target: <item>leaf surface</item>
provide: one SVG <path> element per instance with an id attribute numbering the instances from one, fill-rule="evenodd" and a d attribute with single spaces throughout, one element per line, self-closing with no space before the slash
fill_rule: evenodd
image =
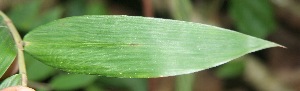
<path id="1" fill-rule="evenodd" d="M 16 74 L 6 79 L 2 82 L 0 86 L 0 90 L 4 88 L 7 88 L 8 87 L 21 85 L 21 75 L 20 74 Z"/>
<path id="2" fill-rule="evenodd" d="M 24 40 L 26 44 L 24 50 L 44 63 L 59 69 L 69 72 L 77 73 L 101 75 L 113 77 L 140 78 L 156 77 L 171 76 L 191 73 L 220 65 L 246 54 L 249 53 L 266 48 L 280 46 L 280 45 L 233 31 L 225 29 L 203 24 L 172 20 L 153 18 L 149 18 L 133 16 L 80 16 L 61 19 L 37 28 L 25 36 Z"/>
<path id="3" fill-rule="evenodd" d="M 2 76 L 6 71 L 12 63 L 14 60 L 17 54 L 16 46 L 13 38 L 12 35 L 9 30 L 8 26 L 7 26 L 5 21 L 4 21 L 3 17 L 0 16 L 0 79 Z"/>

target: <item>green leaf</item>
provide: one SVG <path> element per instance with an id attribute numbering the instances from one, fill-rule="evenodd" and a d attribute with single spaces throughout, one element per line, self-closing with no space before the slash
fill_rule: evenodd
<path id="1" fill-rule="evenodd" d="M 16 27 L 22 30 L 26 30 L 26 33 L 30 28 L 31 30 L 34 26 L 32 25 L 36 22 L 33 20 L 35 20 L 37 16 L 36 16 L 39 12 L 40 6 L 41 8 L 42 0 L 32 0 L 21 4 L 18 4 L 9 11 L 11 12 L 8 12 L 8 15 L 15 24 Z"/>
<path id="2" fill-rule="evenodd" d="M 107 10 L 106 6 L 105 5 L 105 1 L 101 0 L 71 0 L 73 1 L 68 1 L 67 5 L 66 6 L 66 14 L 67 16 L 71 16 L 88 15 L 103 15 L 108 13 Z"/>
<path id="3" fill-rule="evenodd" d="M 104 4 L 103 0 L 98 1 L 100 0 L 88 0 L 88 4 L 87 2 L 85 6 L 86 6 L 85 12 L 86 10 L 85 14 L 88 15 L 102 15 L 107 14 L 107 9 L 105 3 Z"/>
<path id="4" fill-rule="evenodd" d="M 98 86 L 93 84 L 94 85 L 88 85 L 90 86 L 86 87 L 84 91 L 106 91 L 104 89 Z"/>
<path id="5" fill-rule="evenodd" d="M 242 74 L 244 70 L 245 65 L 244 64 L 244 57 L 241 58 L 240 58 L 233 60 L 233 61 L 223 65 L 218 68 L 216 72 L 217 76 L 224 79 L 233 78 L 235 78 L 241 75 L 242 75 Z"/>
<path id="6" fill-rule="evenodd" d="M 97 81 L 98 83 L 102 83 L 100 84 L 105 86 L 103 87 L 112 87 L 116 89 L 121 89 L 125 91 L 147 91 L 148 87 L 147 89 L 147 79 L 139 78 L 114 78 L 100 77 Z"/>
<path id="7" fill-rule="evenodd" d="M 0 79 L 6 71 L 7 70 L 14 60 L 17 54 L 17 50 L 16 45 L 7 25 L 6 26 L 6 22 L 5 22 L 3 17 L 1 15 L 0 18 Z M 1 10 L 0 12 L 1 14 Z"/>
<path id="8" fill-rule="evenodd" d="M 27 70 L 27 74 L 28 80 L 35 81 L 39 81 L 44 80 L 53 75 L 56 71 L 56 70 L 49 66 L 44 64 L 30 56 L 29 54 L 25 53 L 26 66 Z"/>
<path id="9" fill-rule="evenodd" d="M 59 19 L 63 12 L 63 10 L 61 7 L 57 6 L 53 8 L 50 9 L 40 10 L 42 7 L 42 5 L 45 0 L 31 0 L 24 3 L 16 5 L 16 7 L 13 7 L 12 10 L 10 10 L 9 14 L 8 14 L 12 20 L 15 24 L 17 28 L 21 30 L 21 32 L 28 32 L 34 28 L 38 26 L 49 22 L 54 20 Z M 42 11 L 44 12 L 39 12 Z"/>
<path id="10" fill-rule="evenodd" d="M 16 86 L 21 85 L 21 75 L 20 74 L 16 74 L 6 79 L 1 83 L 0 88 L 1 89 L 13 86 Z"/>
<path id="11" fill-rule="evenodd" d="M 73 1 L 68 1 L 68 4 L 66 6 L 66 16 L 75 16 L 84 15 L 86 10 L 85 7 L 85 0 L 71 0 Z"/>
<path id="12" fill-rule="evenodd" d="M 274 16 L 275 16 L 272 9 L 271 4 L 269 1 L 270 0 L 245 0 L 247 1 L 239 0 L 230 0 L 230 9 L 229 7 L 230 14 L 233 19 L 236 23 L 238 30 L 242 32 L 243 33 L 247 34 L 261 38 L 264 38 L 274 30 L 276 26 L 276 24 Z"/>
<path id="13" fill-rule="evenodd" d="M 63 9 L 59 6 L 55 6 L 57 7 L 54 7 L 48 10 L 41 15 L 35 15 L 40 17 L 37 18 L 36 16 L 34 20 L 35 20 L 35 21 L 32 26 L 34 28 L 39 26 L 43 24 L 45 24 L 49 22 L 60 18 L 63 13 Z"/>
<path id="14" fill-rule="evenodd" d="M 220 65 L 246 54 L 249 53 L 266 48 L 280 46 L 280 45 L 233 31 L 225 29 L 203 24 L 172 20 L 131 16 L 117 16 L 80 16 L 61 19 L 37 28 L 25 36 L 24 40 L 26 44 L 25 49 L 28 53 L 35 57 L 44 63 L 53 67 L 69 72 L 76 73 L 100 75 L 114 77 L 141 78 L 170 76 L 191 73 Z"/>
<path id="15" fill-rule="evenodd" d="M 50 85 L 53 89 L 58 90 L 72 90 L 80 88 L 86 86 L 90 85 L 96 78 L 97 76 L 84 75 L 74 74 L 63 74 L 65 75 L 60 75 L 55 77 L 51 80 Z"/>

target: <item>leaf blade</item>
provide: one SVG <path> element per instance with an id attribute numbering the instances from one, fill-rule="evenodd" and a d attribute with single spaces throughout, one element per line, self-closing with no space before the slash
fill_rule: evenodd
<path id="1" fill-rule="evenodd" d="M 16 57 L 17 54 L 16 45 L 7 25 L 2 16 L 0 16 L 0 41 L 1 39 L 0 44 L 0 51 L 1 49 L 0 54 L 0 79 L 12 63 Z"/>
<path id="2" fill-rule="evenodd" d="M 251 52 L 270 47 L 280 46 L 280 45 L 239 33 L 225 29 L 207 25 L 195 23 L 172 20 L 129 16 L 81 16 L 77 17 L 72 17 L 58 20 L 38 28 L 26 35 L 24 39 L 26 43 L 25 48 L 27 52 L 46 64 L 65 71 L 69 72 L 100 75 L 116 77 L 140 78 L 170 76 L 190 73 L 217 66 Z"/>
<path id="3" fill-rule="evenodd" d="M 21 85 L 21 75 L 20 74 L 16 74 L 6 79 L 1 83 L 0 88 L 1 89 L 13 86 L 16 86 Z"/>

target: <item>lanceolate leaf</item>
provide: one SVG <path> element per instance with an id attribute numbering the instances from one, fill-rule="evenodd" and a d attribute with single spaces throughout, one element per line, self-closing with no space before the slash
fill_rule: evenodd
<path id="1" fill-rule="evenodd" d="M 1 89 L 13 86 L 16 86 L 21 85 L 21 75 L 20 74 L 16 74 L 6 79 L 1 83 L 0 88 Z"/>
<path id="2" fill-rule="evenodd" d="M 12 34 L 11 34 L 7 25 L 2 16 L 0 16 L 0 79 L 2 76 L 6 71 L 12 63 L 13 62 L 15 58 L 17 53 L 16 46 L 13 39 Z M 1 14 L 1 10 L 0 12 Z"/>
<path id="3" fill-rule="evenodd" d="M 46 64 L 68 72 L 101 75 L 113 77 L 141 78 L 170 76 L 190 73 L 206 69 L 217 66 L 239 57 L 248 53 L 270 47 L 278 46 L 280 45 L 229 30 L 212 26 L 196 23 L 164 19 L 150 18 L 131 16 L 80 16 L 61 19 L 37 28 L 24 37 L 24 41 L 26 42 L 25 51 Z"/>

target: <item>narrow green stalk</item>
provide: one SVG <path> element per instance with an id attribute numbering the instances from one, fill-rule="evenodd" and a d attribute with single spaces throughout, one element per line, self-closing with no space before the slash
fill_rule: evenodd
<path id="1" fill-rule="evenodd" d="M 18 55 L 17 57 L 19 68 L 19 74 L 21 74 L 22 78 L 22 86 L 27 86 L 27 79 L 26 68 L 24 59 L 23 46 L 23 42 L 18 32 L 10 19 L 1 11 L 0 10 L 0 14 L 4 19 L 4 20 L 6 23 L 10 31 L 11 32 L 17 46 Z"/>

